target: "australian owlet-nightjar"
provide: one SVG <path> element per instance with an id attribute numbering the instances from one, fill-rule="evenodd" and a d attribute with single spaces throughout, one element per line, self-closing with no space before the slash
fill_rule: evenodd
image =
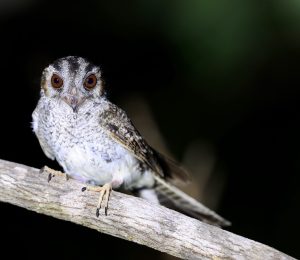
<path id="1" fill-rule="evenodd" d="M 33 114 L 33 129 L 46 156 L 53 160 L 56 159 L 68 176 L 97 187 L 100 192 L 100 197 L 97 209 L 97 216 L 102 203 L 107 208 L 109 197 L 111 190 L 120 188 L 132 191 L 140 196 L 153 202 L 168 201 L 168 204 L 189 215 L 212 224 L 223 226 L 230 225 L 227 221 L 173 185 L 175 178 L 185 181 L 187 177 L 185 172 L 178 164 L 167 158 L 149 146 L 137 130 L 125 112 L 117 106 L 109 101 L 104 90 L 101 78 L 101 69 L 82 57 L 69 56 L 57 60 L 43 70 L 41 81 L 41 95 Z"/>

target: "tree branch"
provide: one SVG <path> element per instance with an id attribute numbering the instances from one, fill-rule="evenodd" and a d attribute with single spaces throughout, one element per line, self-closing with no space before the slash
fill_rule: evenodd
<path id="1" fill-rule="evenodd" d="M 164 207 L 150 203 L 142 199 L 113 191 L 111 197 L 107 217 L 102 210 L 98 219 L 95 215 L 96 205 L 99 194 L 87 191 L 81 192 L 82 184 L 74 180 L 66 180 L 60 177 L 54 177 L 48 185 L 46 173 L 39 173 L 38 169 L 6 161 L 0 160 L 0 201 L 10 203 L 33 211 L 76 223 L 104 233 L 144 245 L 180 258 L 191 259 L 294 259 L 287 255 L 265 245 L 234 234 L 216 227 L 206 224 Z"/>

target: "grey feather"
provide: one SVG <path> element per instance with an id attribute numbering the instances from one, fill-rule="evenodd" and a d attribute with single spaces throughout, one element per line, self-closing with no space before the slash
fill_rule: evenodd
<path id="1" fill-rule="evenodd" d="M 180 210 L 190 215 L 218 225 L 228 226 L 228 222 L 171 184 L 179 180 L 185 182 L 189 179 L 186 171 L 179 164 L 157 152 L 147 143 L 135 127 L 125 112 L 107 99 L 102 84 L 100 68 L 92 64 L 83 58 L 70 56 L 56 61 L 44 70 L 41 83 L 41 97 L 33 114 L 33 129 L 37 136 L 44 153 L 51 159 L 56 159 L 68 175 L 81 181 L 98 185 L 111 184 L 113 188 L 123 188 L 129 190 L 148 189 L 148 191 L 155 189 L 157 193 L 173 203 Z M 86 81 L 91 74 L 95 80 L 92 88 L 86 88 Z M 61 84 L 57 89 L 52 81 L 53 76 L 60 79 Z M 156 194 L 149 191 L 154 202 Z"/>
<path id="2" fill-rule="evenodd" d="M 159 153 L 148 144 L 135 127 L 125 112 L 121 109 L 112 103 L 107 103 L 109 104 L 106 110 L 103 111 L 100 115 L 100 123 L 101 127 L 105 129 L 110 137 L 120 144 L 129 151 L 139 160 L 144 163 L 151 168 L 154 172 L 160 176 L 169 180 L 174 181 L 178 179 L 183 182 L 187 182 L 188 178 L 187 172 L 177 163 Z"/>
<path id="3" fill-rule="evenodd" d="M 213 211 L 208 208 L 198 201 L 188 195 L 169 183 L 157 176 L 155 177 L 156 183 L 155 190 L 158 194 L 159 199 L 161 203 L 169 207 L 174 208 L 187 214 L 193 217 L 201 220 L 207 223 L 215 225 L 220 226 L 226 227 L 231 225 L 231 223 Z"/>

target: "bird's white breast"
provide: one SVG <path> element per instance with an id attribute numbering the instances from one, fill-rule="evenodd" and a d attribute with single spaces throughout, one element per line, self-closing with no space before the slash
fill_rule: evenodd
<path id="1" fill-rule="evenodd" d="M 108 136 L 106 130 L 101 128 L 99 122 L 99 109 L 88 105 L 82 107 L 77 114 L 72 111 L 70 107 L 63 102 L 50 103 L 43 102 L 43 106 L 39 108 L 39 115 L 33 122 L 34 130 L 40 140 L 50 147 L 56 159 L 63 168 L 66 173 L 82 181 L 100 185 L 113 181 L 114 185 L 117 186 L 122 183 L 128 186 L 137 181 L 142 174 L 138 160 L 126 149 L 121 146 Z M 45 112 L 41 113 L 44 108 Z"/>

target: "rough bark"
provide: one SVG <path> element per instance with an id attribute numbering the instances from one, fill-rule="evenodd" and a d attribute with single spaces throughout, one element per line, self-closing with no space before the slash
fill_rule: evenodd
<path id="1" fill-rule="evenodd" d="M 92 229 L 156 249 L 174 256 L 186 259 L 294 259 L 287 255 L 267 246 L 202 222 L 161 206 L 150 203 L 142 199 L 113 191 L 111 196 L 107 217 L 102 210 L 98 219 L 95 214 L 95 208 L 98 198 L 98 194 L 90 191 L 82 192 L 81 188 L 85 185 L 74 180 L 67 180 L 57 176 L 47 183 L 47 173 L 39 173 L 38 169 L 11 162 L 0 160 L 0 201 L 10 203 L 33 211 L 60 219 L 73 222 Z"/>

